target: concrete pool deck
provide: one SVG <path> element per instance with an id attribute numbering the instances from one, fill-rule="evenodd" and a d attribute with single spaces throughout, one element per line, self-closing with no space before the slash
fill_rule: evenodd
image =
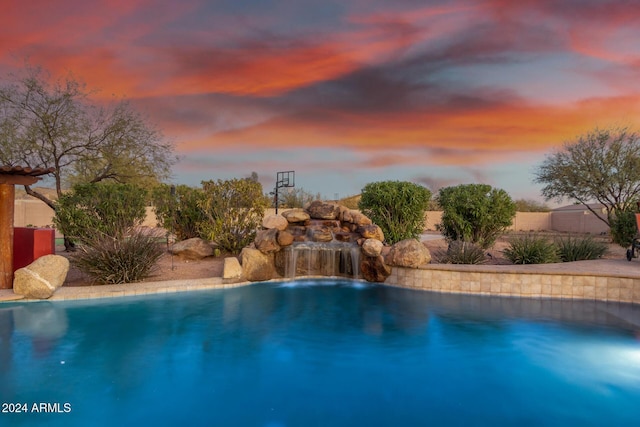
<path id="1" fill-rule="evenodd" d="M 441 292 L 535 298 L 573 299 L 615 301 L 640 304 L 640 260 L 635 259 L 630 262 L 625 259 L 604 259 L 564 263 L 525 265 L 469 265 L 429 264 L 417 269 L 394 267 L 391 276 L 385 281 L 386 285 L 422 290 Z M 133 283 L 124 285 L 107 285 L 62 287 L 47 301 L 102 298 L 226 288 L 248 285 L 253 282 L 228 283 L 220 277 L 211 278 Z M 27 301 L 9 289 L 0 290 L 0 302 Z"/>

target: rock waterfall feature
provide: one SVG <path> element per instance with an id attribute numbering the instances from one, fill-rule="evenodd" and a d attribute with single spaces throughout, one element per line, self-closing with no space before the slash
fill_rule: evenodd
<path id="1" fill-rule="evenodd" d="M 371 282 L 384 282 L 391 273 L 392 266 L 416 268 L 425 263 L 430 262 L 431 257 L 427 248 L 416 239 L 407 239 L 385 249 L 383 230 L 360 212 L 340 205 L 315 200 L 304 209 L 295 209 L 287 210 L 278 215 L 270 215 L 265 217 L 253 243 L 243 249 L 239 257 L 242 268 L 242 280 L 255 281 L 263 281 L 273 279 L 318 276 L 336 276 L 367 280 Z"/>

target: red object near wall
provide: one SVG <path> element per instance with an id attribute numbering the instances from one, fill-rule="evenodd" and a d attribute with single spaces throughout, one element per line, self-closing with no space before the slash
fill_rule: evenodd
<path id="1" fill-rule="evenodd" d="M 31 264 L 35 260 L 44 255 L 55 254 L 55 230 L 47 228 L 39 228 L 15 227 L 13 241 L 14 246 L 13 263 L 13 271 Z"/>

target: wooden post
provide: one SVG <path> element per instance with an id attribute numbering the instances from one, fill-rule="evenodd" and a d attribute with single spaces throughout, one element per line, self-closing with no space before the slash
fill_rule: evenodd
<path id="1" fill-rule="evenodd" d="M 11 289 L 13 285 L 13 245 L 14 223 L 14 207 L 15 189 L 14 184 L 0 183 L 0 289 Z"/>

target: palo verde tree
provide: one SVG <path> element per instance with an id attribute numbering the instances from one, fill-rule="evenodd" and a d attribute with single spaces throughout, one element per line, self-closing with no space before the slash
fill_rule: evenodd
<path id="1" fill-rule="evenodd" d="M 50 78 L 49 74 L 41 69 L 27 66 L 21 75 L 13 75 L 0 85 L 0 164 L 33 167 L 56 168 L 52 178 L 59 198 L 62 194 L 63 186 L 81 183 L 95 183 L 109 180 L 122 183 L 133 182 L 137 183 L 156 182 L 169 176 L 171 165 L 175 162 L 172 145 L 164 141 L 160 131 L 153 126 L 124 99 L 108 106 L 98 104 L 91 99 L 92 92 L 88 90 L 85 84 L 70 74 L 56 80 Z M 39 199 L 56 211 L 56 203 L 30 186 L 24 186 L 26 193 Z"/>
<path id="2" fill-rule="evenodd" d="M 549 155 L 537 170 L 535 182 L 543 184 L 542 194 L 547 200 L 568 198 L 584 205 L 599 219 L 610 226 L 618 213 L 634 211 L 640 194 L 640 136 L 627 128 L 610 128 L 608 129 L 596 129 L 567 143 L 559 150 Z M 591 208 L 588 202 L 598 202 L 604 206 L 605 214 Z"/>

